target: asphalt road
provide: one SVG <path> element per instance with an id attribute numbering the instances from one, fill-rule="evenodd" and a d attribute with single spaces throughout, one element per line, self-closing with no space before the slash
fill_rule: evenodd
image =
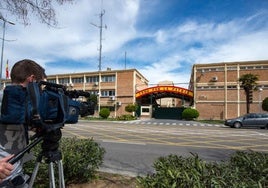
<path id="1" fill-rule="evenodd" d="M 268 130 L 254 129 L 234 129 L 220 125 L 202 124 L 194 122 L 171 120 L 137 120 L 139 121 L 115 122 L 91 121 L 81 121 L 77 124 L 65 125 L 62 136 L 71 137 L 75 136 L 79 138 L 92 138 L 97 142 L 101 144 L 101 146 L 105 148 L 106 152 L 104 159 L 104 163 L 100 170 L 108 172 L 124 174 L 136 176 L 137 175 L 145 175 L 154 171 L 153 166 L 154 161 L 159 157 L 171 154 L 175 154 L 183 156 L 188 156 L 192 155 L 191 153 L 197 154 L 203 159 L 207 161 L 221 161 L 228 160 L 230 155 L 237 150 L 249 150 L 268 152 Z"/>

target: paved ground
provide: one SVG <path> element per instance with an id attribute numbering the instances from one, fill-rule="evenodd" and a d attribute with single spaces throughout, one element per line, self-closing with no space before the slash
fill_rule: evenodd
<path id="1" fill-rule="evenodd" d="M 125 174 L 144 174 L 152 172 L 152 164 L 158 157 L 167 155 L 172 153 L 183 156 L 188 156 L 192 153 L 197 153 L 203 159 L 209 161 L 219 161 L 228 159 L 231 153 L 237 150 L 251 150 L 268 152 L 268 130 L 260 129 L 236 129 L 227 127 L 223 125 L 217 125 L 205 124 L 194 122 L 187 122 L 172 120 L 138 120 L 134 121 L 121 122 L 103 121 L 81 121 L 77 124 L 71 125 L 66 125 L 63 130 L 63 136 L 75 136 L 79 138 L 92 138 L 99 143 L 105 148 L 106 152 L 103 165 L 101 170 L 108 172 L 113 172 Z"/>

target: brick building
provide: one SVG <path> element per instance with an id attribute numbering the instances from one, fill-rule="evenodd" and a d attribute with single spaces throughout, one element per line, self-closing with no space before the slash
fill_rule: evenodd
<path id="1" fill-rule="evenodd" d="M 114 117 L 119 116 L 126 113 L 125 108 L 126 105 L 135 103 L 135 95 L 137 88 L 142 89 L 148 87 L 148 80 L 140 73 L 135 69 L 119 70 L 115 70 L 107 69 L 106 71 L 94 72 L 90 72 L 67 74 L 63 74 L 49 75 L 46 81 L 50 82 L 65 85 L 67 86 L 69 90 L 80 90 L 87 91 L 98 96 L 98 105 L 96 111 L 95 116 L 98 116 L 98 111 L 103 107 L 109 108 L 111 112 L 110 117 Z"/>
<path id="2" fill-rule="evenodd" d="M 250 106 L 250 112 L 262 112 L 261 105 L 262 100 L 268 96 L 268 59 L 263 61 L 234 62 L 206 64 L 197 64 L 193 65 L 192 70 L 189 87 L 194 93 L 194 106 L 200 113 L 200 119 L 226 119 L 236 117 L 242 115 L 246 113 L 246 98 L 245 94 L 244 89 L 240 87 L 239 79 L 242 75 L 251 73 L 259 76 L 258 85 L 256 89 L 253 93 L 253 102 Z"/>

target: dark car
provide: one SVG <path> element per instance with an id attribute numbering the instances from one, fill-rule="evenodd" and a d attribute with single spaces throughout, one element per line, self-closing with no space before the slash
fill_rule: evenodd
<path id="1" fill-rule="evenodd" d="M 268 114 L 266 113 L 250 113 L 233 119 L 230 119 L 226 120 L 224 124 L 227 126 L 233 127 L 235 128 L 246 127 L 250 127 L 267 128 L 268 130 Z"/>

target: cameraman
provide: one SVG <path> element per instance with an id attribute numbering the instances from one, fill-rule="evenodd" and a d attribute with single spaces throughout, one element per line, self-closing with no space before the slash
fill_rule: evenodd
<path id="1" fill-rule="evenodd" d="M 23 95 L 26 95 L 26 88 L 29 82 L 38 82 L 46 78 L 45 69 L 40 66 L 40 65 L 33 61 L 28 59 L 24 59 L 15 63 L 11 71 L 11 78 L 12 86 L 11 84 L 12 89 L 15 88 L 18 92 L 18 96 L 14 95 L 14 96 L 5 96 L 5 90 L 2 102 L 1 112 L 0 135 L 0 143 L 5 149 L 9 153 L 14 154 L 18 152 L 24 148 L 27 144 L 28 138 L 28 127 L 23 123 L 18 122 L 18 119 L 25 119 L 25 114 L 16 113 L 12 114 L 12 112 L 17 110 L 21 108 L 21 109 L 25 109 L 25 96 L 23 99 Z M 13 105 L 15 109 L 7 109 Z M 13 91 L 7 94 L 13 94 Z M 8 97 L 12 99 L 7 100 Z M 11 114 L 12 116 L 8 116 Z"/>
<path id="2" fill-rule="evenodd" d="M 45 69 L 35 62 L 28 59 L 24 59 L 14 64 L 11 71 L 11 85 L 6 86 L 4 90 L 1 109 L 0 128 L 0 146 L 6 154 L 6 156 L 12 154 L 16 154 L 26 147 L 28 143 L 28 129 L 26 115 L 25 111 L 26 107 L 26 99 L 27 85 L 31 82 L 38 82 L 43 80 L 46 78 Z M 0 179 L 2 179 L 6 176 L 8 176 L 10 172 L 9 170 L 12 169 L 11 164 L 7 163 L 8 159 L 5 157 L 0 160 L 1 161 L 0 166 L 1 171 L 0 175 Z M 27 161 L 33 159 L 29 156 L 25 155 L 19 163 L 22 164 Z M 12 172 L 11 177 L 17 174 Z M 0 180 L 0 187 L 3 187 Z M 19 173 L 21 172 L 19 167 Z M 7 172 L 3 174 L 2 172 Z"/>

